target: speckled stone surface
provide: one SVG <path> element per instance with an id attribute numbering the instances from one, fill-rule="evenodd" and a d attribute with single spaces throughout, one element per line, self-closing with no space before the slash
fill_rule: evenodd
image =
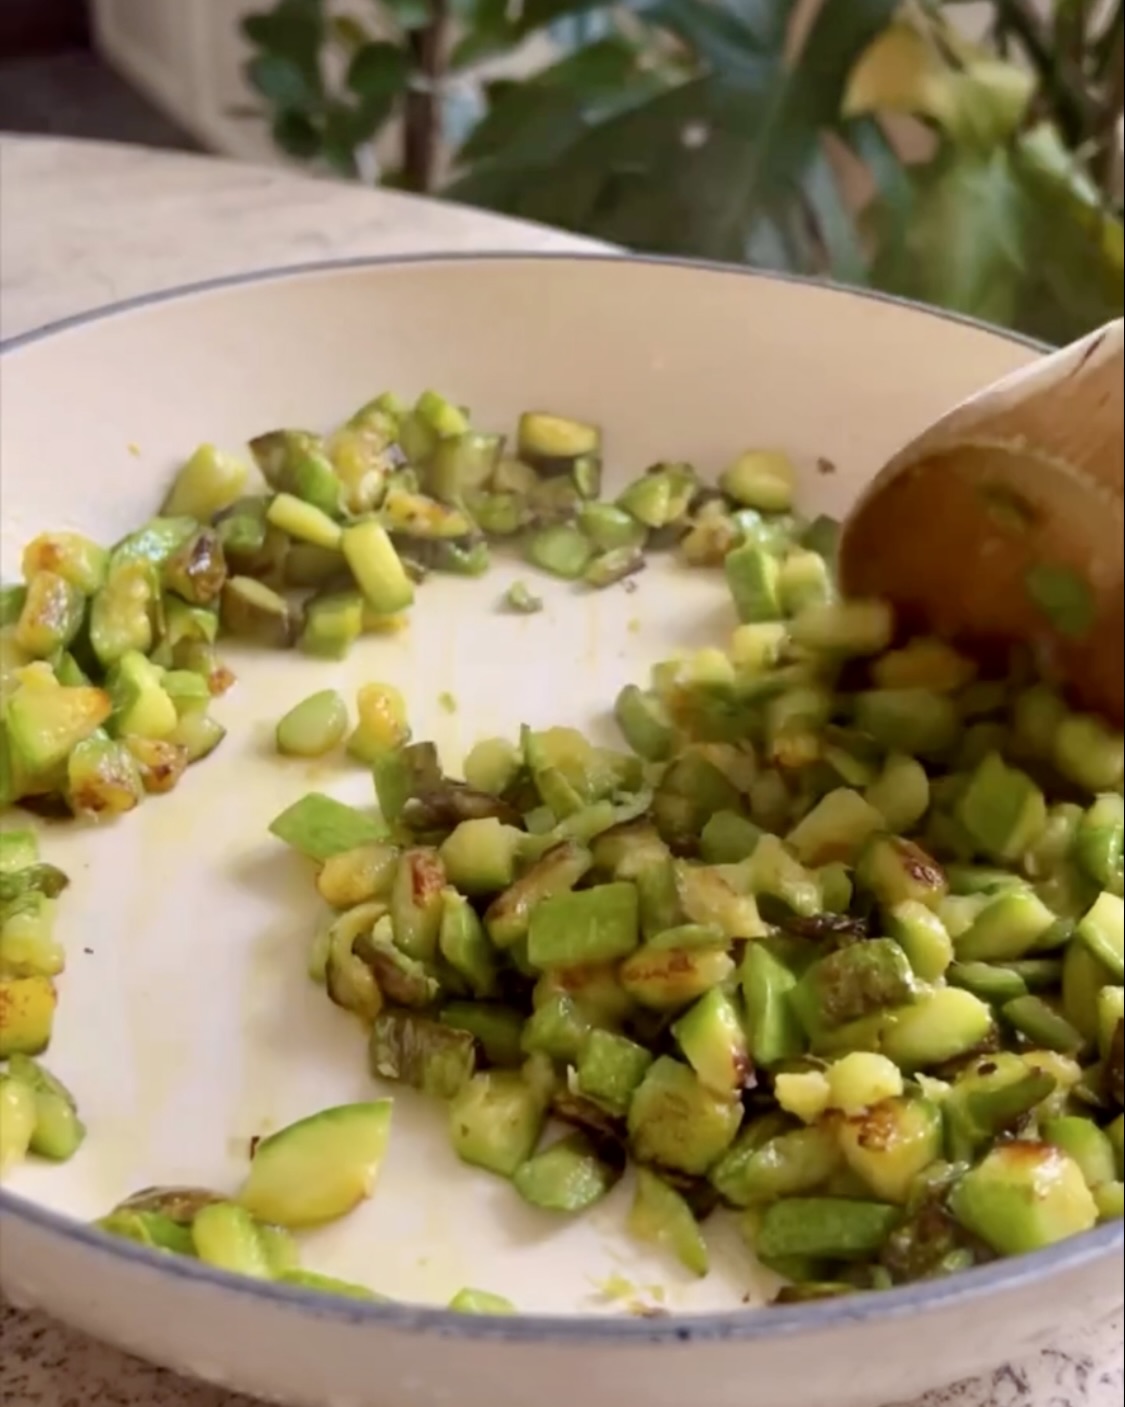
<path id="1" fill-rule="evenodd" d="M 255 1407 L 248 1398 L 206 1386 L 190 1384 L 62 1328 L 43 1317 L 0 1309 L 0 1402 L 5 1407 Z M 1085 1332 L 1067 1345 L 1046 1349 L 1034 1358 L 972 1382 L 963 1383 L 912 1404 L 899 1404 L 895 1407 L 1120 1407 L 1123 1389 L 1123 1321 L 1121 1314 Z"/>
<path id="2" fill-rule="evenodd" d="M 0 136 L 0 332 L 5 338 L 85 310 L 157 289 L 246 270 L 340 257 L 476 249 L 539 250 L 583 248 L 583 242 L 555 232 L 474 212 L 233 163 L 110 145 Z M 87 1339 L 43 1317 L 0 1306 L 0 1403 L 5 1407 L 252 1407 L 248 1398 L 190 1383 Z M 1123 1391 L 1123 1322 L 1121 1314 L 1018 1365 L 903 1407 L 1119 1407 Z"/>
<path id="3" fill-rule="evenodd" d="M 544 228 L 459 207 L 333 181 L 308 179 L 283 170 L 123 145 L 0 135 L 0 334 L 4 339 L 69 315 L 155 290 L 252 270 L 345 257 L 473 250 L 542 251 L 604 247 Z"/>

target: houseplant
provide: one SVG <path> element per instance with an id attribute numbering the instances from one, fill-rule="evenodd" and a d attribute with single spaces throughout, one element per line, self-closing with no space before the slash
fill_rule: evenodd
<path id="1" fill-rule="evenodd" d="M 959 21 L 967 6 L 933 0 L 628 0 L 379 0 L 367 21 L 317 0 L 280 0 L 244 23 L 256 51 L 248 75 L 266 102 L 278 145 L 299 159 L 326 163 L 350 176 L 431 192 L 645 250 L 834 275 L 977 315 L 1053 340 L 1063 340 L 1121 311 L 1123 250 L 1120 202 L 1123 0 L 1108 5 L 1062 0 L 1045 9 L 1027 0 L 992 0 L 985 34 L 971 41 Z M 451 152 L 447 99 L 468 86 L 477 90 L 480 114 Z M 547 33 L 567 46 L 530 72 L 518 63 L 530 40 Z M 401 134 L 397 162 L 379 170 L 371 143 L 393 123 Z M 501 57 L 516 64 L 513 76 L 475 78 L 480 65 Z"/>

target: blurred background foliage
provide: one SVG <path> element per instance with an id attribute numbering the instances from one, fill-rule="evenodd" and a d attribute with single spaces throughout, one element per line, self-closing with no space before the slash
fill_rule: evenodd
<path id="1" fill-rule="evenodd" d="M 342 13 L 324 0 L 279 0 L 243 22 L 254 53 L 247 68 L 279 146 L 293 157 L 360 179 L 428 193 L 543 222 L 648 252 L 709 258 L 832 277 L 920 299 L 1061 342 L 1123 311 L 1123 250 L 1120 179 L 1125 0 L 977 0 L 667 0 L 375 0 Z M 475 97 L 466 131 L 463 100 L 468 87 Z"/>

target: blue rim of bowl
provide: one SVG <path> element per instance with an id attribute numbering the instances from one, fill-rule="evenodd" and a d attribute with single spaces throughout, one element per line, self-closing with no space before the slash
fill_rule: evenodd
<path id="1" fill-rule="evenodd" d="M 1113 1222 L 1034 1253 L 1002 1260 L 943 1279 L 802 1305 L 647 1318 L 585 1314 L 559 1315 L 523 1314 L 507 1317 L 468 1316 L 432 1306 L 357 1301 L 238 1276 L 118 1238 L 0 1188 L 0 1218 L 12 1217 L 102 1257 L 117 1259 L 138 1270 L 199 1287 L 208 1286 L 306 1316 L 415 1334 L 521 1344 L 556 1343 L 628 1347 L 710 1342 L 745 1342 L 839 1329 L 877 1319 L 898 1320 L 983 1299 L 1067 1272 L 1076 1272 L 1125 1250 L 1125 1223 Z M 443 264 L 502 263 L 625 263 L 690 270 L 704 274 L 789 283 L 893 305 L 958 324 L 1036 351 L 1048 350 L 1043 343 L 962 315 L 874 291 L 800 276 L 696 260 L 597 252 L 482 252 L 323 260 L 230 275 L 137 296 L 62 319 L 0 341 L 0 356 L 78 327 L 148 307 L 236 287 L 328 273 Z"/>

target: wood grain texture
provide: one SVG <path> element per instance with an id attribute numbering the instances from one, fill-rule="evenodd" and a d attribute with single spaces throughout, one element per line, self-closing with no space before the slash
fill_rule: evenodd
<path id="1" fill-rule="evenodd" d="M 1101 713 L 1120 728 L 1125 712 L 1123 677 L 1123 341 L 1120 321 L 956 408 L 899 454 L 876 478 L 846 524 L 841 545 L 841 580 L 847 594 L 891 599 L 909 629 L 923 628 L 991 655 L 1015 641 L 1032 642 L 1045 669 L 1082 707 Z M 1028 585 L 1044 567 L 1084 584 L 1088 618 L 1080 629 L 1047 614 Z"/>

